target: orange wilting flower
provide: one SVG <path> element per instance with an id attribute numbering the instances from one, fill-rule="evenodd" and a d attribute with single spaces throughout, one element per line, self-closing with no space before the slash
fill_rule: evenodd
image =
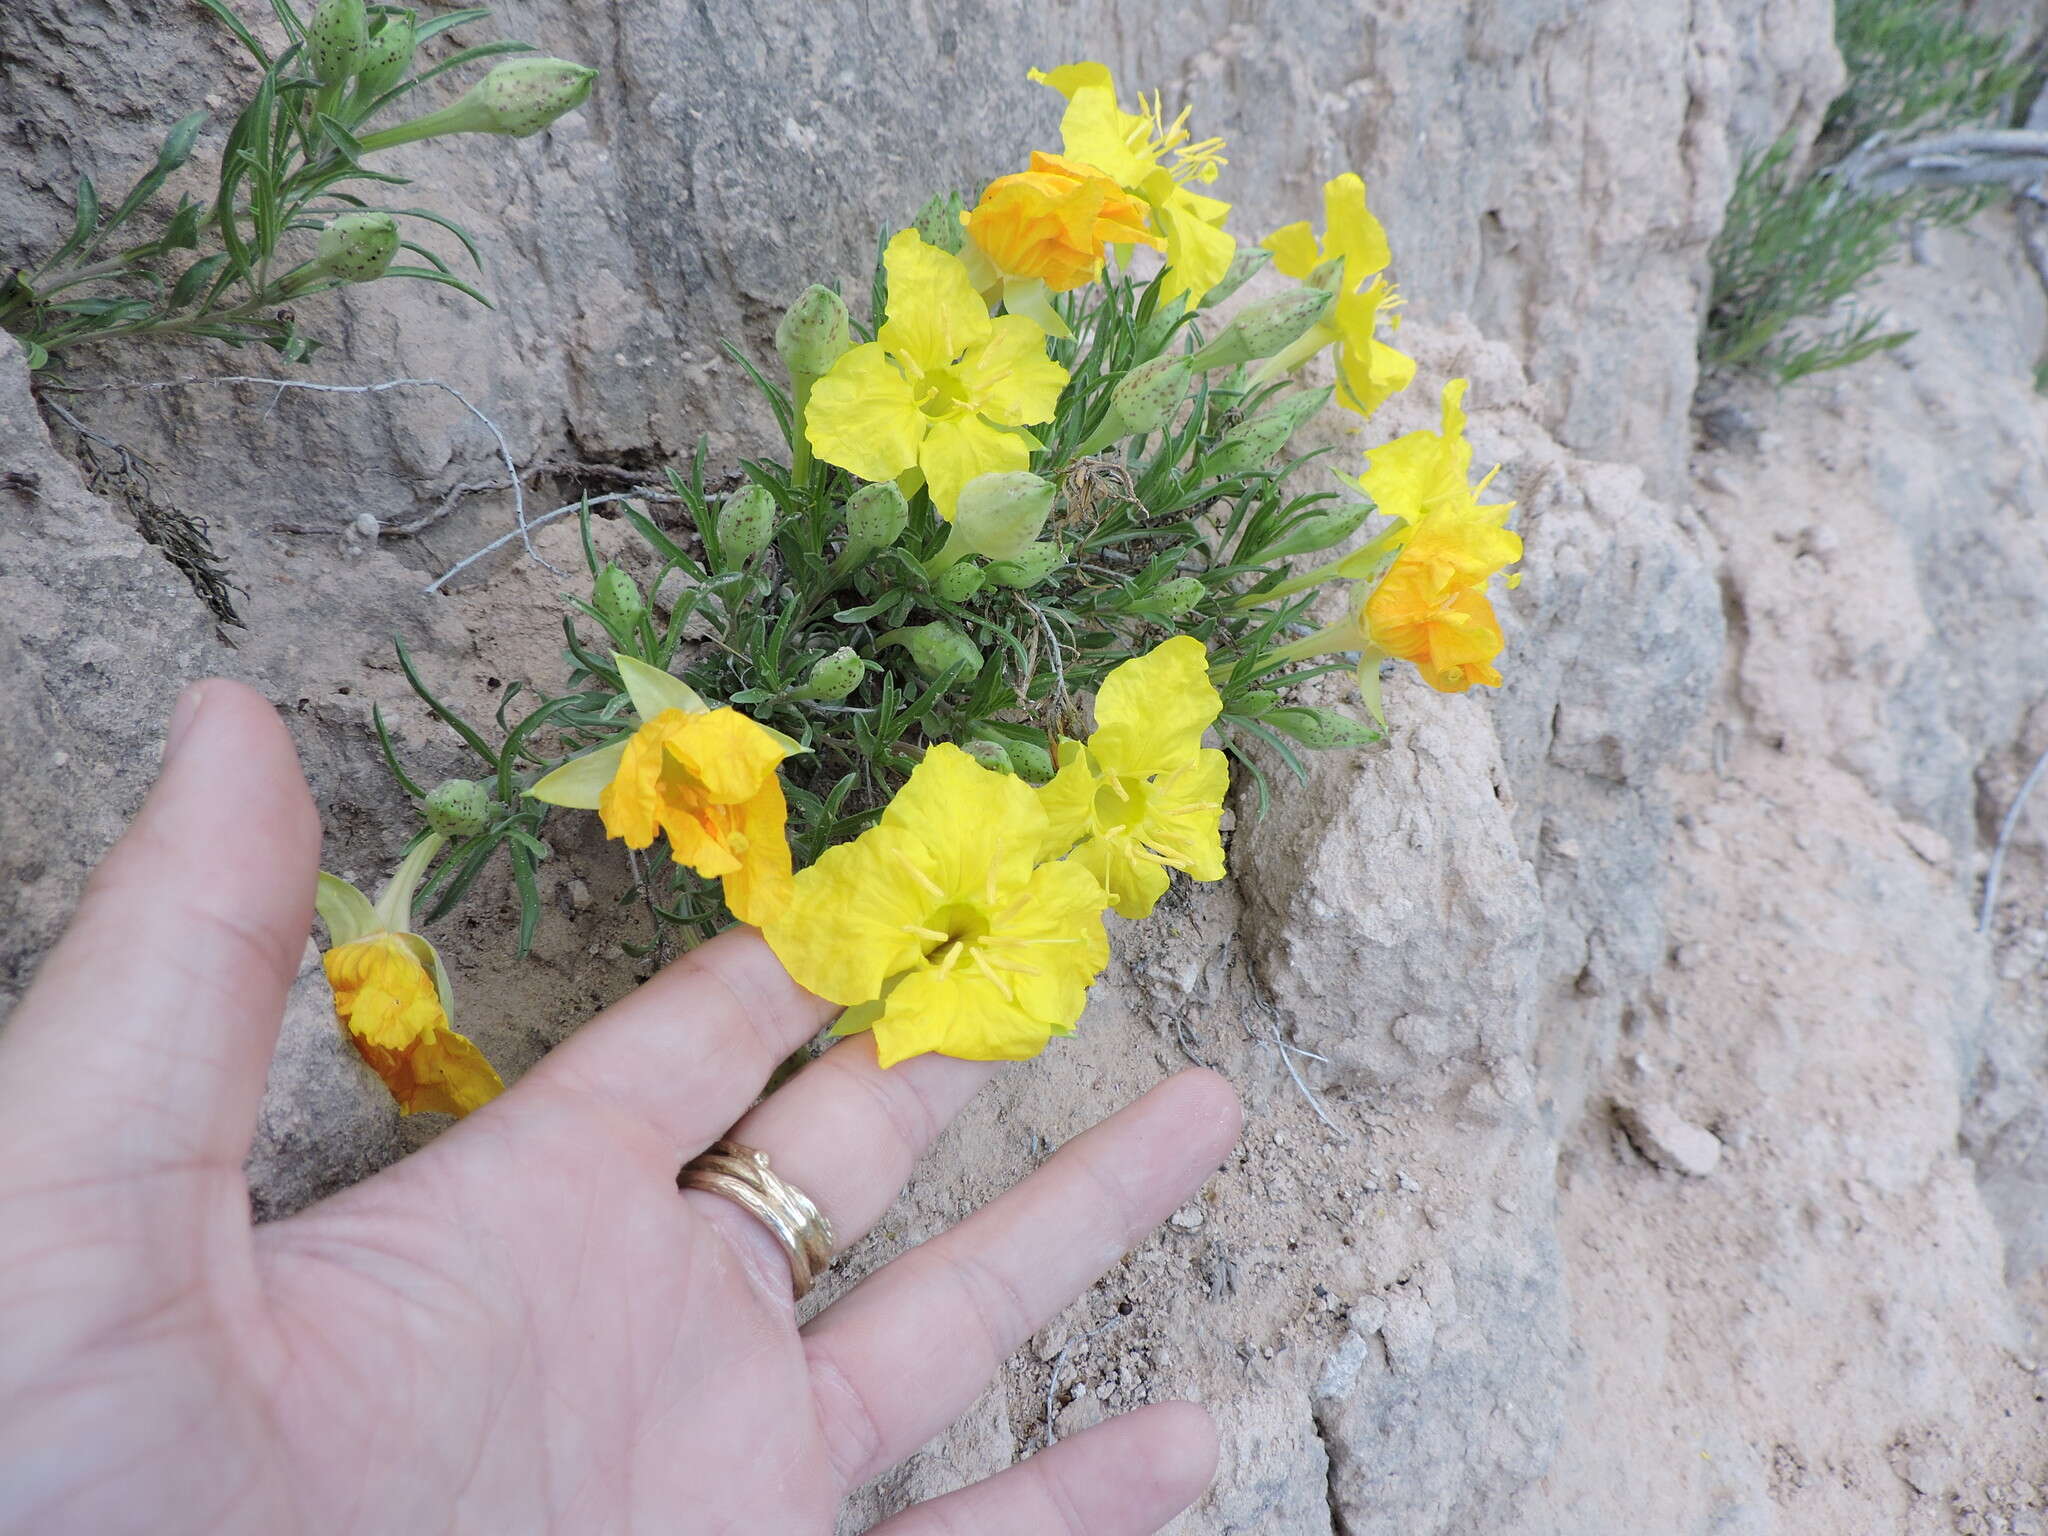
<path id="1" fill-rule="evenodd" d="M 416 934 L 385 932 L 335 946 L 323 956 L 323 965 L 333 992 L 335 1010 L 358 1054 L 381 1078 L 404 1114 L 429 1111 L 463 1116 L 502 1093 L 503 1081 L 475 1045 L 453 1029 L 437 980 L 414 949 L 426 947 Z"/>
<path id="2" fill-rule="evenodd" d="M 1425 682 L 1440 692 L 1464 692 L 1473 684 L 1500 687 L 1502 676 L 1491 663 L 1504 647 L 1503 631 L 1483 588 L 1492 575 L 1520 554 L 1520 541 L 1512 533 L 1452 514 L 1441 513 L 1423 520 L 1391 567 L 1362 603 L 1360 627 L 1380 653 L 1411 662 Z"/>
<path id="3" fill-rule="evenodd" d="M 1150 207 L 1092 165 L 1051 153 L 1033 152 L 1029 170 L 1000 177 L 988 185 L 966 221 L 969 237 L 1003 282 L 1038 281 L 1053 292 L 1067 292 L 1097 278 L 1103 266 L 1105 245 L 1142 245 L 1163 250 L 1164 242 L 1145 227 Z"/>

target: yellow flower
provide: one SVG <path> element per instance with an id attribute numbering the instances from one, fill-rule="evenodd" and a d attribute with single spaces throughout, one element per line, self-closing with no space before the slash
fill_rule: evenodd
<path id="1" fill-rule="evenodd" d="M 1072 1033 L 1092 981 L 1107 962 L 1103 889 L 1086 871 L 1070 863 L 1039 864 L 1048 821 L 1033 792 L 1018 779 L 982 767 L 956 745 L 933 746 L 873 829 L 831 850 L 797 876 L 794 899 L 764 935 L 792 977 L 812 992 L 850 1008 L 838 1032 L 873 1027 L 878 1058 L 884 1067 L 925 1051 L 978 1060 L 1023 1059 L 1038 1054 L 1052 1036 Z"/>
<path id="2" fill-rule="evenodd" d="M 1098 62 L 1080 62 L 1045 71 L 1031 70 L 1030 78 L 1061 93 L 1068 100 L 1061 124 L 1065 156 L 1095 167 L 1150 205 L 1153 230 L 1165 241 L 1166 271 L 1161 296 L 1166 301 L 1183 294 L 1192 306 L 1224 278 L 1236 250 L 1235 239 L 1223 228 L 1231 204 L 1191 190 L 1190 183 L 1212 184 L 1224 162 L 1221 139 L 1192 140 L 1185 109 L 1172 123 L 1166 123 L 1159 97 L 1140 102 L 1142 113 L 1127 113 L 1118 106 L 1114 81 L 1109 68 Z"/>
<path id="3" fill-rule="evenodd" d="M 965 217 L 972 243 L 1005 281 L 1037 281 L 1053 292 L 1066 292 L 1094 280 L 1102 270 L 1105 244 L 1163 246 L 1163 242 L 1146 228 L 1147 207 L 1092 166 L 1043 152 L 1032 153 L 1030 170 L 997 178 L 985 188 L 975 209 Z"/>
<path id="4" fill-rule="evenodd" d="M 919 471 L 940 516 L 950 521 L 961 488 L 979 475 L 1026 469 L 1037 439 L 1020 428 L 1052 419 L 1068 372 L 1044 355 L 1045 333 L 1036 321 L 1015 313 L 991 319 L 961 260 L 905 230 L 893 237 L 884 253 L 889 313 L 875 340 L 848 350 L 812 389 L 804 426 L 815 456 L 870 481 L 892 480 Z"/>
<path id="5" fill-rule="evenodd" d="M 382 1080 L 404 1114 L 427 1111 L 463 1116 L 502 1093 L 503 1082 L 474 1044 L 452 1028 L 453 992 L 434 946 L 410 930 L 412 894 L 447 839 L 431 832 L 416 843 L 374 905 L 350 883 L 321 871 L 316 882 L 316 907 L 331 939 L 323 961 L 338 1018 L 356 1051 Z"/>
<path id="6" fill-rule="evenodd" d="M 1323 280 L 1333 282 L 1336 301 L 1326 318 L 1261 371 L 1267 378 L 1292 371 L 1329 344 L 1337 343 L 1338 402 L 1361 416 L 1371 416 L 1387 398 L 1409 386 L 1415 371 L 1415 361 L 1377 338 L 1380 315 L 1399 303 L 1392 285 L 1377 275 L 1392 258 L 1383 228 L 1367 206 L 1365 183 L 1355 174 L 1345 173 L 1325 183 L 1325 230 L 1319 242 L 1306 221 L 1283 227 L 1263 242 L 1281 273 L 1305 281 L 1320 268 L 1336 263 Z"/>
<path id="7" fill-rule="evenodd" d="M 1521 556 L 1521 541 L 1515 534 L 1492 524 L 1480 510 L 1450 509 L 1424 517 L 1384 577 L 1365 598 L 1356 621 L 1370 646 L 1381 654 L 1412 662 L 1428 685 L 1440 692 L 1462 692 L 1475 683 L 1498 688 L 1503 680 L 1491 663 L 1504 647 L 1504 636 L 1483 589 L 1492 576 Z"/>
<path id="8" fill-rule="evenodd" d="M 657 834 L 666 835 L 673 860 L 707 878 L 721 878 L 727 907 L 743 922 L 759 925 L 773 917 L 790 898 L 793 865 L 785 831 L 786 803 L 776 769 L 796 744 L 730 708 L 710 709 L 686 684 L 628 656 L 613 656 L 642 724 L 630 737 L 572 760 L 534 784 L 527 794 L 546 803 L 599 811 L 607 834 L 638 850 L 650 846 Z"/>
<path id="9" fill-rule="evenodd" d="M 417 935 L 384 932 L 331 948 L 322 959 L 333 993 L 336 1012 L 357 1052 L 384 1082 L 405 1115 L 428 1110 L 462 1117 L 503 1092 L 502 1080 L 474 1044 L 452 1028 L 443 994 L 416 950 L 428 948 Z"/>
<path id="10" fill-rule="evenodd" d="M 1042 855 L 1053 858 L 1072 850 L 1070 857 L 1102 883 L 1117 913 L 1131 919 L 1148 917 L 1167 888 L 1172 868 L 1201 881 L 1219 880 L 1225 873 L 1219 820 L 1229 777 L 1224 753 L 1200 746 L 1202 734 L 1221 712 L 1221 701 L 1210 681 L 1205 647 L 1193 636 L 1178 636 L 1110 671 L 1094 702 L 1097 727 L 1087 743 L 1061 742 L 1059 773 L 1038 792 L 1050 820 Z"/>

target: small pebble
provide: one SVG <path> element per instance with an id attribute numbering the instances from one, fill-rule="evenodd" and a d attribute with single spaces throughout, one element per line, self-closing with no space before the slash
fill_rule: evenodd
<path id="1" fill-rule="evenodd" d="M 592 893 L 587 883 L 580 878 L 573 878 L 567 884 L 567 894 L 571 909 L 579 913 L 588 910 L 593 902 Z"/>
<path id="2" fill-rule="evenodd" d="M 372 514 L 367 512 L 359 514 L 352 522 L 352 531 L 358 536 L 367 540 L 375 540 L 381 532 L 381 526 L 377 518 Z"/>
<path id="3" fill-rule="evenodd" d="M 1170 1218 L 1171 1225 L 1180 1230 L 1191 1231 L 1198 1229 L 1204 1224 L 1205 1216 L 1198 1206 L 1188 1205 L 1174 1212 Z"/>

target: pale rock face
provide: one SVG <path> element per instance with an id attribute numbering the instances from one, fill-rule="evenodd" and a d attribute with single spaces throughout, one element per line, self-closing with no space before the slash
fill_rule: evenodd
<path id="1" fill-rule="evenodd" d="M 1180 1395 L 1207 1402 L 1223 1428 L 1219 1483 L 1176 1532 L 1928 1531 L 2036 1521 L 2039 1322 L 2048 1239 L 2041 1056 L 2048 797 L 2021 826 L 1989 937 L 1972 932 L 1978 850 L 2048 735 L 2038 670 L 2046 425 L 2028 380 L 2048 323 L 1999 226 L 1935 241 L 1937 267 L 1893 274 L 1880 294 L 1920 336 L 1905 349 L 1808 390 L 1748 399 L 1753 449 L 1695 449 L 1690 415 L 1705 258 L 1743 146 L 1812 127 L 1840 75 L 1822 0 L 1520 0 L 1242 5 L 704 6 L 544 0 L 515 17 L 517 34 L 604 71 L 587 107 L 536 138 L 411 145 L 391 162 L 483 242 L 496 311 L 426 288 L 384 284 L 307 318 L 336 343 L 309 378 L 444 378 L 503 427 L 515 458 L 630 474 L 674 460 L 708 432 L 715 463 L 760 446 L 766 432 L 719 340 L 761 355 L 782 306 L 811 280 L 864 288 L 874 239 L 947 181 L 971 188 L 1054 141 L 1058 104 L 1024 70 L 1094 53 L 1229 137 L 1243 234 L 1319 213 L 1320 182 L 1358 169 L 1390 231 L 1420 380 L 1342 453 L 1434 420 L 1440 383 L 1468 376 L 1476 456 L 1518 506 L 1529 579 L 1503 597 L 1506 688 L 1444 699 L 1395 673 L 1385 749 L 1324 756 L 1264 821 L 1239 796 L 1228 886 L 1178 891 L 1146 925 L 1115 925 L 1117 956 L 1079 1035 L 971 1105 L 891 1215 L 827 1281 L 844 1287 L 1028 1172 L 1042 1152 L 1193 1058 L 1218 1066 L 1248 1100 L 1247 1138 L 1184 1220 L 1155 1234 L 1059 1325 L 1087 1350 L 1022 1353 L 963 1423 L 850 1504 L 848 1532 L 1041 1447 L 1054 1363 L 1055 1422 Z M 250 621 L 231 650 L 110 481 L 86 491 L 69 428 L 44 429 L 11 349 L 0 388 L 0 999 L 19 996 L 85 877 L 147 789 L 176 684 L 221 671 L 264 689 L 292 725 L 328 830 L 327 867 L 374 887 L 411 825 L 367 729 L 376 702 L 423 780 L 476 772 L 396 677 L 385 637 L 398 631 L 459 707 L 488 714 L 511 678 L 557 676 L 559 578 L 508 548 L 442 599 L 418 594 L 429 574 L 512 526 L 507 497 L 482 493 L 417 540 L 388 534 L 459 486 L 502 477 L 490 435 L 441 391 L 311 398 L 248 387 L 65 396 L 67 410 L 150 457 L 153 495 L 207 521 Z M 118 184 L 183 111 L 230 104 L 248 68 L 198 8 L 163 0 L 0 5 L 0 267 L 67 225 L 78 172 Z M 434 935 L 460 980 L 464 1025 L 509 1079 L 636 979 L 622 866 L 586 820 L 553 828 L 535 960 L 512 961 L 502 871 Z M 419 1143 L 433 1116 L 402 1122 L 335 1032 L 314 971 L 295 986 L 251 1171 L 263 1215 L 293 1210 Z M 1669 1103 L 1722 1150 L 1710 1178 L 1677 1178 L 1616 1145 L 1609 1103 Z M 254 355 L 157 348 L 80 359 L 76 383 L 271 370 Z M 564 569 L 579 558 L 566 521 L 535 540 Z"/>

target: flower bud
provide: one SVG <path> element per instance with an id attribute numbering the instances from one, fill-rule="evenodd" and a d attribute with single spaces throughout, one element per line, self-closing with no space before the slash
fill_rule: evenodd
<path id="1" fill-rule="evenodd" d="M 981 590 L 984 583 L 984 569 L 964 561 L 949 567 L 940 574 L 933 585 L 934 594 L 946 601 L 955 603 L 965 601 Z"/>
<path id="2" fill-rule="evenodd" d="M 1337 710 L 1318 706 L 1292 706 L 1267 712 L 1262 722 L 1307 747 L 1325 749 L 1365 746 L 1385 740 L 1385 732 L 1378 727 Z"/>
<path id="3" fill-rule="evenodd" d="M 415 51 L 415 24 L 412 14 L 401 12 L 381 15 L 369 33 L 365 48 L 358 60 L 357 75 L 359 90 L 370 96 L 379 95 L 400 83 L 409 71 Z"/>
<path id="4" fill-rule="evenodd" d="M 474 836 L 487 830 L 492 822 L 493 801 L 490 793 L 481 782 L 462 779 L 449 779 L 438 785 L 425 799 L 424 814 L 429 829 L 443 837 L 454 838 Z"/>
<path id="5" fill-rule="evenodd" d="M 1050 752 L 1040 742 L 1010 739 L 1004 743 L 1012 770 L 1021 778 L 1034 785 L 1048 782 L 1054 775 L 1058 768 Z"/>
<path id="6" fill-rule="evenodd" d="M 1172 579 L 1162 584 L 1138 604 L 1133 605 L 1136 610 L 1168 620 L 1177 619 L 1192 610 L 1202 600 L 1206 590 L 1200 578 L 1190 575 Z"/>
<path id="7" fill-rule="evenodd" d="M 846 502 L 846 557 L 856 558 L 892 546 L 907 526 L 908 513 L 906 500 L 897 485 L 886 481 L 861 486 Z"/>
<path id="8" fill-rule="evenodd" d="M 928 678 L 937 678 L 955 666 L 965 667 L 960 680 L 970 680 L 979 674 L 983 663 L 982 653 L 968 637 L 945 623 L 935 622 L 894 632 L 893 642 L 903 644 L 920 672 Z"/>
<path id="9" fill-rule="evenodd" d="M 1275 355 L 1302 337 L 1326 316 L 1336 297 L 1327 291 L 1303 287 L 1253 303 L 1237 314 L 1224 329 L 1190 360 L 1197 371 L 1236 365 Z"/>
<path id="10" fill-rule="evenodd" d="M 1276 540 L 1258 551 L 1256 558 L 1262 563 L 1327 549 L 1353 534 L 1376 509 L 1371 502 L 1351 501 L 1307 513 Z"/>
<path id="11" fill-rule="evenodd" d="M 1234 294 L 1254 275 L 1268 265 L 1271 259 L 1270 253 L 1261 247 L 1240 245 L 1223 278 L 1203 295 L 1201 307 L 1212 308 L 1222 303 Z"/>
<path id="12" fill-rule="evenodd" d="M 1148 433 L 1158 429 L 1169 419 L 1186 395 L 1193 370 L 1185 356 L 1158 357 L 1130 371 L 1113 389 L 1111 395 L 1112 410 L 1128 434 Z"/>
<path id="13" fill-rule="evenodd" d="M 845 303 L 835 291 L 814 283 L 787 309 L 775 332 L 775 349 L 793 378 L 804 376 L 822 377 L 851 346 L 849 318 Z"/>
<path id="14" fill-rule="evenodd" d="M 1043 582 L 1064 560 L 1064 550 L 1056 543 L 1048 541 L 1032 544 L 1014 559 L 990 564 L 984 571 L 985 580 L 991 585 L 1020 590 L 1032 588 Z"/>
<path id="15" fill-rule="evenodd" d="M 1326 405 L 1333 391 L 1327 387 L 1294 395 L 1280 405 L 1233 427 L 1201 461 L 1200 472 L 1207 477 L 1223 478 L 1267 467 L 1301 424 Z"/>
<path id="16" fill-rule="evenodd" d="M 399 231 L 393 215 L 382 211 L 362 210 L 343 213 L 334 217 L 320 233 L 313 269 L 316 276 L 333 277 L 349 283 L 369 282 L 382 276 L 391 265 L 399 246 Z"/>
<path id="17" fill-rule="evenodd" d="M 1158 306 L 1150 317 L 1139 324 L 1135 339 L 1136 355 L 1154 359 L 1162 353 L 1175 333 L 1176 325 L 1188 311 L 1184 297 L 1177 296 L 1172 300 Z"/>
<path id="18" fill-rule="evenodd" d="M 305 31 L 305 55 L 315 78 L 324 86 L 340 86 L 357 72 L 367 39 L 367 18 L 363 0 L 321 0 Z"/>
<path id="19" fill-rule="evenodd" d="M 1048 541 L 1032 544 L 1016 559 L 993 563 L 985 568 L 985 579 L 991 585 L 1020 590 L 1036 587 L 1064 562 L 1065 551 L 1056 543 Z"/>
<path id="20" fill-rule="evenodd" d="M 1019 559 L 1037 538 L 1049 516 L 1057 491 L 1052 483 L 1025 470 L 981 475 L 968 482 L 960 492 L 954 514 L 954 536 L 965 552 L 998 561 Z"/>
<path id="21" fill-rule="evenodd" d="M 865 664 L 851 647 L 843 646 L 813 664 L 803 687 L 791 695 L 793 699 L 831 702 L 845 698 L 857 688 L 865 674 Z"/>
<path id="22" fill-rule="evenodd" d="M 1009 774 L 1014 772 L 1011 758 L 1004 745 L 995 741 L 986 739 L 971 739 L 957 743 L 961 749 L 983 766 L 998 772 Z"/>
<path id="23" fill-rule="evenodd" d="M 516 137 L 532 136 L 587 100 L 597 70 L 562 59 L 521 57 L 498 65 L 470 92 L 489 117 L 485 131 Z"/>
<path id="24" fill-rule="evenodd" d="M 634 629 L 647 612 L 646 601 L 634 578 L 618 566 L 608 563 L 598 574 L 594 581 L 592 605 L 610 628 L 619 631 Z"/>
<path id="25" fill-rule="evenodd" d="M 957 191 L 934 195 L 924 206 L 913 220 L 913 226 L 922 241 L 956 255 L 960 254 L 965 244 L 965 233 L 962 217 L 965 205 Z"/>
<path id="26" fill-rule="evenodd" d="M 731 495 L 720 511 L 715 525 L 721 560 L 726 569 L 736 568 L 750 560 L 767 546 L 772 536 L 776 509 L 772 493 L 758 483 L 750 483 Z"/>

